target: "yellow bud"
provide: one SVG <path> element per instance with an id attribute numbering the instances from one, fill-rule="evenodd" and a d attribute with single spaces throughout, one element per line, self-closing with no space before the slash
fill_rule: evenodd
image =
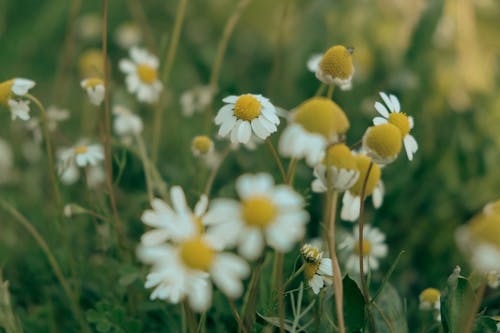
<path id="1" fill-rule="evenodd" d="M 351 77 L 353 73 L 352 53 L 352 49 L 349 49 L 344 46 L 340 45 L 336 45 L 327 50 L 320 62 L 319 66 L 322 72 L 334 78 L 347 79 Z"/>

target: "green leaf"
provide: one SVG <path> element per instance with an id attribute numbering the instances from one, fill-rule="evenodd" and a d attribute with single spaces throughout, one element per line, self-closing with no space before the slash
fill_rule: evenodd
<path id="1" fill-rule="evenodd" d="M 343 302 L 344 306 L 344 316 L 346 328 L 347 332 L 353 332 L 351 333 L 359 332 L 363 329 L 365 321 L 365 303 L 364 298 L 356 282 L 346 275 L 343 280 L 344 298 Z"/>
<path id="2" fill-rule="evenodd" d="M 497 331 L 497 325 L 495 320 L 490 317 L 485 316 L 481 316 L 476 319 L 476 320 L 474 324 L 473 331 L 473 333 L 496 333 Z"/>
<path id="3" fill-rule="evenodd" d="M 469 317 L 469 312 L 473 305 L 474 301 L 474 292 L 468 280 L 464 277 L 460 275 L 460 269 L 458 266 L 448 279 L 447 288 L 441 299 L 441 310 L 444 332 L 457 333 L 461 333 Z"/>
<path id="4" fill-rule="evenodd" d="M 374 318 L 378 333 L 383 332 L 406 333 L 408 332 L 408 328 L 406 318 L 407 317 L 405 304 L 395 288 L 390 283 L 386 283 L 380 293 L 376 302 L 374 302 L 370 308 Z"/>

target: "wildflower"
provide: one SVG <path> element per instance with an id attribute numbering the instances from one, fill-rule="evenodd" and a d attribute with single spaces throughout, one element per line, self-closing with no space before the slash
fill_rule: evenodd
<path id="1" fill-rule="evenodd" d="M 364 182 L 371 162 L 370 158 L 362 154 L 354 155 L 356 161 L 359 173 L 359 176 L 355 184 L 346 191 L 343 197 L 342 203 L 341 216 L 342 219 L 348 221 L 352 221 L 358 220 L 361 202 L 361 194 Z M 372 195 L 373 204 L 376 209 L 382 205 L 384 190 L 383 184 L 381 181 L 381 169 L 377 164 L 373 163 L 366 183 L 365 194 L 365 198 Z"/>
<path id="2" fill-rule="evenodd" d="M 316 69 L 316 77 L 322 82 L 329 85 L 334 84 L 339 86 L 343 90 L 351 89 L 352 85 L 352 77 L 354 73 L 354 67 L 352 61 L 353 48 L 347 48 L 341 45 L 336 45 L 327 50 L 323 55 Z M 314 62 L 312 62 L 310 66 L 314 67 Z"/>
<path id="3" fill-rule="evenodd" d="M 397 157 L 402 147 L 401 135 L 398 128 L 390 123 L 379 124 L 368 128 L 363 136 L 363 149 L 368 156 L 372 158 L 374 162 L 383 165 L 393 162 Z"/>
<path id="4" fill-rule="evenodd" d="M 248 94 L 237 96 L 228 96 L 222 100 L 227 104 L 220 109 L 215 119 L 215 124 L 220 126 L 218 133 L 221 137 L 225 137 L 231 132 L 230 138 L 232 143 L 241 143 L 245 144 L 249 142 L 253 132 L 259 139 L 265 139 L 271 134 L 277 131 L 277 126 L 280 122 L 276 114 L 275 108 L 268 99 L 260 95 Z"/>
<path id="5" fill-rule="evenodd" d="M 212 100 L 214 93 L 213 89 L 208 85 L 203 86 L 197 86 L 190 90 L 186 91 L 181 95 L 180 100 L 181 107 L 183 115 L 189 117 L 196 113 L 204 111 L 210 104 Z"/>
<path id="6" fill-rule="evenodd" d="M 162 84 L 158 78 L 158 71 L 159 63 L 157 57 L 142 49 L 133 46 L 129 51 L 131 60 L 126 59 L 122 59 L 119 64 L 120 70 L 127 75 L 126 80 L 127 88 L 130 93 L 136 94 L 139 101 L 147 103 L 153 103 L 157 101 L 163 88 Z"/>
<path id="7" fill-rule="evenodd" d="M 13 121 L 17 118 L 25 121 L 30 119 L 29 110 L 29 102 L 19 99 L 29 93 L 27 92 L 35 86 L 35 82 L 31 80 L 22 78 L 15 78 L 0 83 L 0 105 L 8 106 L 11 112 L 11 117 Z"/>
<path id="8" fill-rule="evenodd" d="M 325 192 L 330 187 L 337 191 L 345 191 L 354 185 L 358 179 L 359 175 L 355 158 L 348 147 L 344 144 L 334 144 L 327 148 L 326 155 L 322 162 L 315 167 L 314 172 L 315 179 L 312 184 L 312 188 L 314 192 Z"/>
<path id="9" fill-rule="evenodd" d="M 318 294 L 321 288 L 323 288 L 327 283 L 328 285 L 332 284 L 332 266 L 331 259 L 327 258 L 323 258 L 323 252 L 319 249 L 315 247 L 310 244 L 306 244 L 302 246 L 300 251 L 304 260 L 304 273 L 306 277 L 308 284 L 312 289 L 315 294 Z"/>
<path id="10" fill-rule="evenodd" d="M 118 105 L 113 107 L 113 112 L 114 116 L 113 127 L 115 133 L 127 142 L 130 141 L 130 138 L 135 136 L 141 134 L 143 130 L 143 123 L 141 118 L 128 109 L 124 107 Z"/>
<path id="11" fill-rule="evenodd" d="M 195 136 L 192 141 L 191 145 L 191 149 L 193 153 L 194 156 L 206 156 L 214 151 L 214 144 L 212 140 L 207 136 L 202 135 L 204 136 Z"/>
<path id="12" fill-rule="evenodd" d="M 407 156 L 410 161 L 413 159 L 413 155 L 418 149 L 418 145 L 414 137 L 409 133 L 414 126 L 414 122 L 413 117 L 407 115 L 401 111 L 400 103 L 397 97 L 391 94 L 387 95 L 385 92 L 380 92 L 380 95 L 384 101 L 385 105 L 377 101 L 375 104 L 375 108 L 382 117 L 375 117 L 372 122 L 377 125 L 388 123 L 392 124 L 400 130 Z"/>
<path id="13" fill-rule="evenodd" d="M 55 131 L 57 129 L 58 123 L 67 120 L 69 117 L 69 111 L 64 109 L 60 109 L 54 106 L 49 106 L 46 111 L 46 118 L 48 130 L 51 132 Z M 32 131 L 36 143 L 41 143 L 43 137 L 42 130 L 40 122 L 40 119 L 36 118 L 32 118 L 26 122 L 26 126 L 28 130 Z"/>
<path id="14" fill-rule="evenodd" d="M 359 261 L 361 254 L 364 258 L 363 267 L 364 274 L 367 274 L 369 269 L 373 271 L 378 269 L 379 265 L 379 259 L 385 258 L 387 256 L 388 248 L 385 242 L 385 235 L 377 228 L 365 225 L 363 229 L 363 243 L 360 247 L 359 240 L 359 225 L 354 227 L 353 235 L 347 235 L 346 238 L 339 248 L 347 249 L 348 255 L 346 265 L 348 271 L 356 273 L 360 273 Z"/>
<path id="15" fill-rule="evenodd" d="M 102 146 L 99 144 L 88 145 L 82 141 L 74 147 L 60 150 L 58 153 L 59 160 L 58 165 L 59 174 L 63 183 L 69 185 L 74 183 L 78 180 L 80 173 L 78 168 L 90 167 L 89 168 L 98 166 L 98 163 L 104 160 L 104 154 Z"/>
<path id="16" fill-rule="evenodd" d="M 92 78 L 88 78 L 81 81 L 81 88 L 85 89 L 92 104 L 98 106 L 101 104 L 105 97 L 105 90 L 104 81 L 99 78 L 94 77 Z"/>
<path id="17" fill-rule="evenodd" d="M 486 275 L 492 271 L 500 272 L 500 199 L 495 202 L 488 204 L 480 213 L 475 216 L 465 225 L 458 228 L 455 235 L 457 243 L 461 250 L 468 255 L 472 265 L 479 271 Z"/>
<path id="18" fill-rule="evenodd" d="M 10 182 L 12 179 L 13 170 L 14 162 L 13 153 L 11 148 L 8 142 L 1 138 L 0 139 L 0 184 L 4 184 Z"/>
<path id="19" fill-rule="evenodd" d="M 98 77 L 104 74 L 103 64 L 103 60 L 102 51 L 98 49 L 89 49 L 81 54 L 78 61 L 78 66 L 80 74 L 80 77 L 84 78 L 87 77 Z"/>
<path id="20" fill-rule="evenodd" d="M 194 310 L 200 312 L 205 311 L 210 307 L 212 292 L 211 279 L 219 289 L 229 297 L 234 298 L 240 297 L 244 289 L 241 280 L 247 276 L 250 270 L 247 263 L 239 257 L 230 253 L 222 252 L 220 246 L 209 239 L 203 231 L 203 221 L 208 202 L 206 196 L 202 196 L 193 213 L 187 205 L 183 190 L 177 186 L 173 186 L 170 191 L 173 207 L 160 199 L 156 199 L 151 203 L 153 209 L 144 212 L 142 220 L 145 224 L 154 228 L 144 234 L 137 252 L 139 257 L 143 262 L 153 265 L 151 272 L 147 276 L 145 288 L 154 288 L 150 299 L 163 299 L 175 304 L 187 298 L 190 305 Z"/>
<path id="21" fill-rule="evenodd" d="M 279 147 L 280 154 L 286 157 L 301 158 L 305 158 L 308 165 L 314 166 L 321 162 L 324 156 L 327 145 L 336 143 L 340 141 L 349 128 L 350 124 L 345 114 L 339 106 L 329 99 L 322 97 L 313 97 L 300 104 L 293 112 L 290 118 L 291 122 L 284 131 L 280 138 Z"/>
<path id="22" fill-rule="evenodd" d="M 295 243 L 302 238 L 305 232 L 305 225 L 308 220 L 308 214 L 303 208 L 304 202 L 301 196 L 293 190 L 290 186 L 284 185 L 275 186 L 273 179 L 269 174 L 262 173 L 254 175 L 247 174 L 239 177 L 236 182 L 236 190 L 241 200 L 223 199 L 214 200 L 210 210 L 205 217 L 204 222 L 211 227 L 208 233 L 215 239 L 226 246 L 233 246 L 238 245 L 238 250 L 241 255 L 250 260 L 255 260 L 260 256 L 266 244 L 277 251 L 284 252 L 290 251 Z"/>
<path id="23" fill-rule="evenodd" d="M 437 321 L 441 321 L 440 308 L 440 298 L 441 294 L 440 291 L 434 288 L 427 288 L 421 292 L 419 296 L 420 304 L 419 306 L 420 310 L 432 310 L 435 312 Z"/>
<path id="24" fill-rule="evenodd" d="M 125 22 L 118 27 L 114 35 L 116 43 L 123 49 L 128 49 L 137 45 L 142 41 L 142 35 L 140 30 L 138 26 L 133 22 Z"/>

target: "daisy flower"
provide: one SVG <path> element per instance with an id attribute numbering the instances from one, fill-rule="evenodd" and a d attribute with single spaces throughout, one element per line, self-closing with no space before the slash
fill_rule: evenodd
<path id="1" fill-rule="evenodd" d="M 368 128 L 363 136 L 362 143 L 363 149 L 370 158 L 376 163 L 383 165 L 393 162 L 397 157 L 402 147 L 402 143 L 400 130 L 396 126 L 389 123 L 385 123 L 374 126 Z"/>
<path id="2" fill-rule="evenodd" d="M 326 155 L 323 161 L 314 168 L 314 175 L 316 178 L 312 183 L 312 188 L 314 192 L 325 192 L 330 187 L 337 191 L 345 191 L 354 185 L 358 179 L 359 175 L 356 160 L 348 147 L 344 144 L 335 144 L 326 149 Z"/>
<path id="3" fill-rule="evenodd" d="M 318 79 L 325 84 L 331 85 L 334 84 L 339 86 L 343 90 L 349 90 L 352 86 L 352 77 L 354 73 L 354 67 L 352 61 L 352 54 L 354 50 L 353 48 L 347 48 L 341 45 L 337 45 L 328 49 L 323 55 L 318 64 L 317 58 L 310 61 L 310 67 L 316 69 L 315 74 Z"/>
<path id="4" fill-rule="evenodd" d="M 217 199 L 213 201 L 211 208 L 205 217 L 204 223 L 211 228 L 208 232 L 212 238 L 227 246 L 238 246 L 238 250 L 241 255 L 250 260 L 255 260 L 261 255 L 266 244 L 277 251 L 282 252 L 287 252 L 291 250 L 295 243 L 304 237 L 305 225 L 308 221 L 309 216 L 303 208 L 304 204 L 303 198 L 288 185 L 275 185 L 272 176 L 262 173 L 254 175 L 247 174 L 239 177 L 236 182 L 236 189 L 241 201 L 230 199 Z"/>
<path id="5" fill-rule="evenodd" d="M 92 78 L 88 78 L 81 81 L 81 87 L 86 90 L 88 96 L 92 104 L 98 106 L 101 104 L 105 97 L 105 89 L 104 82 L 101 78 L 93 77 Z"/>
<path id="6" fill-rule="evenodd" d="M 172 202 L 172 206 L 159 199 L 152 200 L 152 210 L 145 211 L 141 219 L 145 224 L 154 228 L 143 236 L 137 252 L 139 258 L 144 262 L 152 265 L 151 271 L 147 276 L 145 288 L 155 288 L 151 294 L 151 299 L 161 299 L 176 304 L 186 299 L 194 311 L 202 312 L 207 310 L 211 304 L 212 292 L 211 280 L 225 294 L 232 299 L 241 296 L 243 289 L 242 279 L 246 277 L 250 271 L 248 264 L 241 258 L 234 254 L 221 251 L 220 246 L 209 239 L 203 231 L 202 220 L 208 204 L 207 196 L 202 196 L 193 213 L 187 205 L 183 190 L 175 185 L 171 190 L 170 195 Z"/>
<path id="7" fill-rule="evenodd" d="M 277 127 L 280 123 L 275 107 L 271 104 L 269 100 L 261 95 L 247 94 L 237 96 L 229 96 L 223 99 L 226 104 L 219 110 L 214 123 L 220 127 L 218 133 L 221 137 L 225 137 L 229 135 L 232 143 L 241 143 L 245 144 L 249 142 L 253 134 L 262 140 L 266 139 L 269 135 L 277 131 Z"/>
<path id="8" fill-rule="evenodd" d="M 347 235 L 345 240 L 339 247 L 347 251 L 348 255 L 346 262 L 346 268 L 349 272 L 360 273 L 359 260 L 361 255 L 365 258 L 364 263 L 364 273 L 368 275 L 368 270 L 377 270 L 379 266 L 379 260 L 386 257 L 389 249 L 385 243 L 385 235 L 377 228 L 365 225 L 363 229 L 363 243 L 360 247 L 359 240 L 359 226 L 355 225 L 352 235 Z"/>
<path id="9" fill-rule="evenodd" d="M 281 135 L 278 148 L 281 155 L 288 157 L 300 159 L 305 158 L 308 165 L 313 167 L 322 161 L 325 154 L 325 150 L 328 145 L 336 143 L 342 139 L 344 135 L 350 127 L 349 121 L 342 109 L 330 99 L 322 97 L 313 97 L 300 104 L 290 115 L 290 122 Z"/>
<path id="10" fill-rule="evenodd" d="M 330 285 L 333 283 L 332 278 L 332 266 L 331 259 L 327 258 L 323 258 L 323 252 L 319 248 L 315 247 L 310 244 L 306 244 L 302 246 L 300 251 L 304 260 L 304 273 L 308 284 L 312 289 L 315 294 L 318 294 L 321 288 L 322 288 L 326 285 Z"/>
<path id="11" fill-rule="evenodd" d="M 131 60 L 125 59 L 121 60 L 119 64 L 120 70 L 126 74 L 126 80 L 127 88 L 131 94 L 136 94 L 139 102 L 152 103 L 157 101 L 160 93 L 164 87 L 158 78 L 158 71 L 159 63 L 157 57 L 142 49 L 133 46 L 129 51 Z"/>
<path id="12" fill-rule="evenodd" d="M 212 140 L 207 136 L 203 135 L 199 136 L 195 136 L 192 141 L 191 145 L 191 149 L 194 156 L 205 156 L 213 152 L 214 150 L 214 144 Z"/>
<path id="13" fill-rule="evenodd" d="M 104 160 L 104 154 L 102 146 L 99 144 L 88 145 L 82 141 L 74 147 L 63 149 L 58 152 L 58 168 L 59 174 L 63 183 L 69 185 L 74 183 L 79 179 L 80 173 L 79 168 L 89 167 L 89 172 L 92 167 L 96 167 L 100 162 Z"/>
<path id="14" fill-rule="evenodd" d="M 358 220 L 361 202 L 361 194 L 364 181 L 366 177 L 371 160 L 370 158 L 362 154 L 354 155 L 359 173 L 359 176 L 355 184 L 347 190 L 344 194 L 342 202 L 341 217 L 344 220 L 353 222 Z M 381 178 L 381 167 L 374 163 L 371 169 L 366 183 L 365 198 L 372 195 L 372 201 L 375 208 L 377 208 L 381 206 L 383 200 L 384 188 Z"/>
<path id="15" fill-rule="evenodd" d="M 420 293 L 419 298 L 420 303 L 419 306 L 420 310 L 428 311 L 431 310 L 435 312 L 437 321 L 441 321 L 440 308 L 440 299 L 441 295 L 440 291 L 434 288 L 427 288 Z"/>
<path id="16" fill-rule="evenodd" d="M 180 102 L 181 106 L 182 114 L 187 117 L 191 117 L 195 113 L 199 113 L 204 111 L 210 104 L 212 100 L 214 93 L 213 89 L 208 85 L 202 86 L 197 86 L 190 90 L 183 92 L 180 98 Z"/>
<path id="17" fill-rule="evenodd" d="M 11 117 L 13 121 L 18 118 L 25 121 L 30 119 L 29 110 L 29 101 L 22 100 L 20 97 L 22 97 L 28 94 L 29 90 L 35 86 L 35 82 L 31 80 L 22 78 L 15 78 L 0 83 L 0 105 L 8 106 L 11 112 Z"/>
<path id="18" fill-rule="evenodd" d="M 120 106 L 114 106 L 113 109 L 114 118 L 113 125 L 114 132 L 123 139 L 129 143 L 131 137 L 141 134 L 143 130 L 143 123 L 141 118 L 128 109 L 124 107 Z"/>
<path id="19" fill-rule="evenodd" d="M 395 95 L 389 94 L 388 96 L 385 92 L 380 92 L 380 96 L 382 97 L 384 104 L 377 101 L 375 104 L 375 108 L 382 117 L 375 117 L 373 120 L 374 125 L 378 125 L 387 123 L 391 123 L 400 130 L 407 156 L 410 161 L 413 159 L 413 155 L 418 149 L 418 145 L 414 137 L 409 133 L 414 126 L 414 122 L 413 117 L 409 116 L 402 112 L 399 100 Z"/>

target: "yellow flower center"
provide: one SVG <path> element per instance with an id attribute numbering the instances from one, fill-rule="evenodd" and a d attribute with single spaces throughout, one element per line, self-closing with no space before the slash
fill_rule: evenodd
<path id="1" fill-rule="evenodd" d="M 396 126 L 401 132 L 401 136 L 404 138 L 410 131 L 410 122 L 408 116 L 404 113 L 399 113 L 391 112 L 388 119 L 389 123 L 390 123 Z"/>
<path id="2" fill-rule="evenodd" d="M 311 280 L 314 276 L 318 270 L 320 265 L 319 262 L 317 263 L 305 263 L 304 270 L 304 274 L 307 280 Z"/>
<path id="3" fill-rule="evenodd" d="M 99 78 L 94 77 L 92 78 L 91 78 L 84 80 L 83 84 L 85 88 L 94 88 L 99 85 L 104 85 L 104 81 L 103 80 Z"/>
<path id="4" fill-rule="evenodd" d="M 12 94 L 12 90 L 11 90 L 14 83 L 14 80 L 9 80 L 0 83 L 0 104 L 7 105 L 10 98 Z"/>
<path id="5" fill-rule="evenodd" d="M 207 136 L 197 136 L 193 139 L 192 143 L 192 147 L 193 149 L 201 154 L 205 154 L 209 152 L 212 149 L 213 145 L 213 141 Z"/>
<path id="6" fill-rule="evenodd" d="M 146 64 L 141 64 L 137 65 L 137 73 L 141 81 L 145 83 L 150 84 L 154 83 L 157 79 L 158 75 L 158 73 L 156 69 Z"/>
<path id="7" fill-rule="evenodd" d="M 395 126 L 389 123 L 379 125 L 370 127 L 367 131 L 364 140 L 369 149 L 373 150 L 376 153 L 383 158 L 388 158 L 396 156 L 401 151 L 402 147 L 402 138 L 400 130 Z"/>
<path id="8" fill-rule="evenodd" d="M 81 146 L 74 147 L 74 152 L 77 154 L 83 154 L 87 152 L 88 151 L 88 147 L 86 146 L 81 145 Z"/>
<path id="9" fill-rule="evenodd" d="M 186 266 L 193 269 L 205 271 L 208 271 L 215 258 L 215 252 L 201 237 L 197 237 L 186 241 L 181 245 L 180 254 L 181 258 Z"/>
<path id="10" fill-rule="evenodd" d="M 321 261 L 322 257 L 322 252 L 317 248 L 309 244 L 304 244 L 306 245 L 303 245 L 300 251 L 304 259 L 307 263 L 318 263 Z"/>
<path id="11" fill-rule="evenodd" d="M 361 173 L 356 183 L 348 190 L 355 195 L 360 196 L 365 178 L 370 164 L 371 160 L 370 158 L 364 155 L 355 155 L 354 157 L 356 161 L 358 170 Z M 380 180 L 381 173 L 381 169 L 377 164 L 373 163 L 370 173 L 367 180 L 365 194 L 367 196 L 371 195 L 376 186 Z"/>
<path id="12" fill-rule="evenodd" d="M 349 121 L 343 110 L 338 105 L 328 98 L 320 97 L 313 97 L 299 105 L 294 115 L 294 121 L 298 123 L 308 131 L 314 133 L 320 134 L 329 140 L 347 132 L 350 126 Z"/>
<path id="13" fill-rule="evenodd" d="M 250 121 L 258 117 L 261 113 L 261 109 L 262 107 L 259 101 L 255 97 L 250 94 L 246 94 L 239 97 L 235 104 L 234 111 L 234 115 L 238 118 L 243 120 Z"/>
<path id="14" fill-rule="evenodd" d="M 327 50 L 323 56 L 320 62 L 319 66 L 322 71 L 327 74 L 332 76 L 334 78 L 347 79 L 352 76 L 353 72 L 352 54 L 350 53 L 353 51 L 348 49 L 344 46 L 340 45 L 336 45 Z"/>
<path id="15" fill-rule="evenodd" d="M 81 77 L 92 77 L 99 76 L 103 74 L 103 61 L 102 54 L 101 50 L 97 49 L 92 49 L 85 52 L 80 56 L 78 64 L 79 69 Z"/>
<path id="16" fill-rule="evenodd" d="M 362 247 L 359 246 L 359 242 L 356 242 L 356 244 L 354 248 L 354 252 L 358 255 L 367 256 L 371 253 L 372 246 L 370 242 L 368 240 L 364 239 L 363 238 Z"/>
<path id="17" fill-rule="evenodd" d="M 427 288 L 421 292 L 420 297 L 421 301 L 431 303 L 435 303 L 439 301 L 440 297 L 440 291 L 434 288 Z"/>
<path id="18" fill-rule="evenodd" d="M 353 170 L 357 168 L 357 164 L 355 159 L 350 149 L 344 144 L 334 144 L 327 148 L 326 155 L 322 163 L 328 166 L 334 166 L 339 169 Z"/>
<path id="19" fill-rule="evenodd" d="M 273 220 L 277 214 L 277 210 L 275 206 L 268 198 L 260 196 L 255 196 L 247 199 L 243 201 L 242 214 L 243 219 L 248 225 L 261 228 L 264 228 L 270 224 Z"/>
<path id="20" fill-rule="evenodd" d="M 500 214 L 481 214 L 472 219 L 470 223 L 470 230 L 474 240 L 481 242 L 485 242 L 490 244 L 496 247 L 500 251 Z"/>

